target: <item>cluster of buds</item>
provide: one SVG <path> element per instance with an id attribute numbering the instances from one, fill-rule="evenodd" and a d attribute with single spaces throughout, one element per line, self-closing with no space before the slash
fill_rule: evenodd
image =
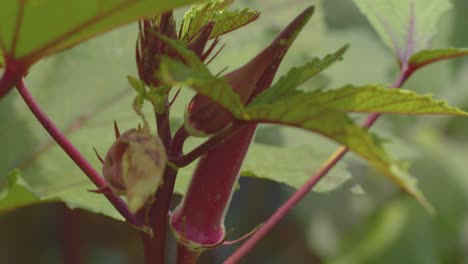
<path id="1" fill-rule="evenodd" d="M 181 36 L 181 32 L 177 32 L 172 11 L 158 15 L 155 17 L 143 20 L 139 22 L 139 34 L 136 47 L 136 61 L 140 78 L 147 85 L 151 87 L 158 87 L 162 84 L 155 74 L 159 68 L 161 59 L 164 56 L 174 58 L 183 61 L 175 50 L 163 40 L 161 40 L 161 36 L 172 39 L 181 39 L 186 43 L 188 48 L 194 52 L 202 61 L 206 60 L 214 50 L 220 39 L 215 39 L 207 49 L 207 44 L 210 39 L 214 24 L 209 23 L 200 28 L 198 32 L 192 36 L 187 35 Z"/>
<path id="2" fill-rule="evenodd" d="M 174 39 L 177 38 L 177 35 L 175 23 L 172 12 L 166 12 L 155 17 L 146 19 L 139 22 L 139 34 L 136 47 L 136 59 L 138 71 L 140 78 L 147 86 L 157 87 L 161 85 L 158 79 L 156 78 L 155 73 L 160 64 L 160 60 L 162 55 L 173 57 L 177 55 L 169 46 L 159 39 L 158 34 Z"/>

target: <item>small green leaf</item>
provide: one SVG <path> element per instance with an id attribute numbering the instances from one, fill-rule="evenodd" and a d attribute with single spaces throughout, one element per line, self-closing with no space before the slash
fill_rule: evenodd
<path id="1" fill-rule="evenodd" d="M 28 66 L 41 58 L 57 52 L 96 35 L 129 22 L 194 2 L 194 0 L 155 1 L 151 0 L 72 0 L 68 1 L 54 0 L 43 0 L 39 1 L 0 1 L 0 47 L 4 53 L 15 59 L 26 62 Z"/>
<path id="2" fill-rule="evenodd" d="M 162 58 L 161 64 L 159 72 L 162 80 L 171 85 L 180 87 L 187 86 L 193 89 L 197 92 L 206 96 L 218 103 L 230 111 L 235 117 L 244 117 L 243 105 L 238 94 L 235 93 L 230 86 L 224 79 L 214 77 L 204 65 L 202 69 L 197 69 L 189 67 L 177 61 L 166 58 Z"/>
<path id="3" fill-rule="evenodd" d="M 48 202 L 55 201 L 58 199 L 50 198 L 45 198 L 40 194 L 34 191 L 26 182 L 21 176 L 19 170 L 13 170 L 8 176 L 6 180 L 6 186 L 0 189 L 0 214 L 23 206 L 44 202 Z"/>
<path id="4" fill-rule="evenodd" d="M 187 48 L 187 46 L 185 42 L 180 40 L 171 39 L 163 35 L 159 34 L 158 33 L 158 37 L 163 41 L 170 46 L 177 52 L 179 56 L 181 56 L 184 62 L 191 67 L 203 73 L 204 74 L 208 74 L 209 72 L 208 68 L 205 65 L 200 59 L 194 52 Z"/>
<path id="5" fill-rule="evenodd" d="M 190 39 L 199 32 L 199 30 L 211 22 L 215 22 L 210 38 L 215 38 L 222 35 L 239 28 L 255 20 L 259 17 L 259 12 L 248 9 L 247 8 L 239 10 L 227 10 L 235 0 L 216 0 L 214 1 L 208 1 L 202 4 L 193 5 L 192 8 L 185 13 L 182 25 L 182 39 Z"/>
<path id="6" fill-rule="evenodd" d="M 145 85 L 144 82 L 132 76 L 127 76 L 127 79 L 130 84 L 135 90 L 138 94 L 143 95 L 147 94 L 146 93 Z"/>
<path id="7" fill-rule="evenodd" d="M 324 57 L 323 59 L 315 58 L 308 63 L 301 66 L 292 68 L 286 75 L 282 76 L 278 82 L 271 87 L 267 89 L 254 99 L 249 105 L 251 106 L 257 104 L 266 103 L 295 94 L 296 89 L 307 80 L 315 76 L 330 66 L 337 61 L 342 59 L 343 54 L 345 53 L 349 46 L 345 45 L 337 51 Z"/>
<path id="8" fill-rule="evenodd" d="M 451 6 L 450 1 L 444 0 L 394 0 L 390 1 L 384 0 L 353 0 L 367 18 L 385 44 L 394 52 L 402 64 L 406 64 L 411 56 L 415 53 L 426 48 L 430 40 L 436 32 L 436 26 L 440 18 Z"/>
<path id="9" fill-rule="evenodd" d="M 445 49 L 423 50 L 411 56 L 410 61 L 409 59 L 409 64 L 412 69 L 417 69 L 429 64 L 439 61 L 454 58 L 456 58 L 468 55 L 468 48 L 443 48 Z"/>

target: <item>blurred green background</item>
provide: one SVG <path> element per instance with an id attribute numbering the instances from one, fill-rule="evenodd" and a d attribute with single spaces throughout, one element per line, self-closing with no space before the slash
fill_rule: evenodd
<path id="1" fill-rule="evenodd" d="M 419 179 L 420 187 L 438 211 L 432 218 L 414 202 L 361 160 L 348 154 L 346 164 L 353 177 L 332 192 L 312 193 L 303 201 L 246 257 L 242 263 L 460 263 L 468 263 L 468 158 L 464 155 L 468 149 L 468 121 L 460 117 L 384 116 L 372 129 L 386 139 L 386 147 L 392 154 L 408 163 L 411 173 Z M 250 1 L 244 0 L 236 4 L 261 11 L 262 15 L 258 21 L 223 38 L 227 46 L 210 67 L 219 69 L 229 65 L 230 69 L 236 68 L 253 56 L 274 37 L 285 24 L 308 5 L 317 4 L 318 10 L 288 54 L 280 73 L 315 56 L 321 57 L 348 43 L 352 44 L 343 62 L 338 63 L 317 78 L 305 84 L 303 89 L 332 88 L 346 84 L 391 83 L 397 72 L 396 60 L 381 42 L 351 0 L 332 0 L 320 1 L 290 0 Z M 84 263 L 142 263 L 142 251 L 138 234 L 125 224 L 106 217 L 79 210 L 70 211 L 59 203 L 26 207 L 0 216 L 0 263 L 63 263 L 65 251 L 73 247 Z M 233 228 L 230 238 L 237 238 L 265 220 L 295 190 L 280 184 L 248 177 L 241 179 L 239 191 L 235 194 L 231 208 L 226 218 L 227 229 Z M 438 63 L 425 68 L 412 77 L 404 87 L 422 93 L 431 93 L 437 99 L 446 99 L 452 105 L 468 110 L 468 58 Z M 333 152 L 336 145 L 318 136 L 293 129 L 261 126 L 255 139 L 258 144 L 281 146 L 308 146 L 318 150 L 324 158 Z M 468 2 L 461 0 L 453 0 L 454 8 L 439 22 L 439 32 L 432 41 L 432 47 L 468 47 L 467 18 Z M 75 82 L 66 70 L 76 65 L 60 65 L 60 60 L 68 57 L 93 58 L 93 40 L 58 55 L 54 67 L 62 67 L 54 74 L 62 74 L 64 79 Z M 238 245 L 220 247 L 203 255 L 199 263 L 221 263 Z M 132 25 L 101 37 L 101 41 L 116 41 L 126 35 L 126 43 L 133 46 L 136 26 Z M 29 124 L 22 124 L 16 116 L 1 114 L 0 119 L 13 127 L 25 126 L 25 132 Z M 34 140 L 24 135 L 23 144 L 17 151 L 27 152 L 38 147 Z M 22 108 L 26 106 L 14 104 L 11 94 L 7 101 L 0 103 L 0 110 Z M 39 62 L 38 71 L 32 79 L 47 79 L 46 69 Z M 66 243 L 64 229 L 75 230 L 75 243 Z M 64 87 L 61 95 L 73 101 L 73 94 Z M 8 170 L 13 168 L 8 156 L 1 156 Z M 181 197 L 175 197 L 174 206 Z M 175 248 L 167 248 L 172 254 Z"/>

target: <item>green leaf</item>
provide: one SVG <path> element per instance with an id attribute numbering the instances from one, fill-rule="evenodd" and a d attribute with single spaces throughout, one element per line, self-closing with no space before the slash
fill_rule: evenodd
<path id="1" fill-rule="evenodd" d="M 159 34 L 158 33 L 158 37 L 163 41 L 174 49 L 183 60 L 187 65 L 203 73 L 204 74 L 209 74 L 209 70 L 201 60 L 194 52 L 187 48 L 187 46 L 186 42 L 179 40 L 171 39 L 163 35 Z"/>
<path id="2" fill-rule="evenodd" d="M 410 61 L 409 59 L 409 64 L 412 69 L 417 69 L 429 64 L 439 61 L 449 59 L 456 58 L 468 55 L 468 48 L 446 48 L 442 49 L 423 50 L 411 56 Z"/>
<path id="3" fill-rule="evenodd" d="M 295 94 L 296 89 L 307 80 L 315 76 L 330 66 L 337 61 L 342 59 L 342 57 L 348 48 L 347 44 L 337 51 L 324 57 L 323 59 L 315 58 L 308 63 L 302 66 L 293 68 L 285 75 L 280 78 L 278 82 L 271 87 L 267 89 L 254 99 L 249 105 L 251 106 L 257 104 L 272 102 L 278 99 Z"/>
<path id="4" fill-rule="evenodd" d="M 159 72 L 161 79 L 169 85 L 182 87 L 187 86 L 193 89 L 197 92 L 206 96 L 218 103 L 227 109 L 237 117 L 244 117 L 243 105 L 238 94 L 234 92 L 229 84 L 222 78 L 218 78 L 212 75 L 206 67 L 197 69 L 189 67 L 180 62 L 166 58 L 162 58 Z"/>
<path id="5" fill-rule="evenodd" d="M 129 83 L 134 89 L 137 93 L 141 95 L 145 95 L 146 93 L 145 85 L 143 81 L 132 76 L 127 76 L 127 79 Z"/>
<path id="6" fill-rule="evenodd" d="M 193 5 L 192 8 L 185 13 L 182 25 L 182 39 L 190 39 L 198 33 L 203 27 L 212 22 L 215 22 L 210 38 L 215 38 L 239 28 L 255 20 L 259 17 L 259 12 L 248 9 L 247 8 L 238 10 L 227 10 L 227 8 L 231 6 L 234 0 L 217 0 L 213 1 L 208 1 L 202 4 Z"/>
<path id="7" fill-rule="evenodd" d="M 259 144 L 253 144 L 250 148 L 246 159 L 243 164 L 241 176 L 248 177 L 253 177 L 272 180 L 295 188 L 299 188 L 318 170 L 329 154 L 318 152 L 312 147 L 307 147 L 301 146 L 297 147 L 278 147 Z M 347 169 L 346 163 L 338 163 L 319 183 L 312 189 L 316 192 L 329 192 L 339 187 L 351 178 L 351 174 Z"/>
<path id="8" fill-rule="evenodd" d="M 325 105 L 332 108 L 347 112 L 373 113 L 374 112 L 396 114 L 416 115 L 425 114 L 436 114 L 453 115 L 468 116 L 468 113 L 457 108 L 449 106 L 446 101 L 433 100 L 431 95 L 419 95 L 412 91 L 401 89 L 389 89 L 381 85 L 368 85 L 358 87 L 349 85 L 339 89 L 326 91 L 314 91 L 302 95 L 304 101 L 308 101 L 310 105 L 318 104 Z"/>
<path id="9" fill-rule="evenodd" d="M 353 0 L 361 11 L 368 19 L 382 40 L 397 56 L 401 64 L 406 64 L 411 56 L 415 53 L 426 48 L 430 40 L 436 32 L 436 25 L 440 18 L 451 6 L 450 1 L 444 0 L 394 0 L 390 1 L 384 0 Z"/>
<path id="10" fill-rule="evenodd" d="M 34 70 L 29 73 L 26 80 L 34 97 L 44 110 L 57 125 L 62 130 L 93 165 L 100 172 L 102 167 L 91 147 L 96 146 L 102 157 L 115 139 L 112 132 L 112 120 L 117 120 L 121 131 L 137 126 L 142 120 L 133 112 L 132 104 L 135 93 L 126 80 L 126 75 L 136 75 L 134 55 L 136 27 L 132 26 L 120 29 L 80 45 L 75 48 L 42 61 L 36 65 Z M 18 94 L 10 93 L 0 104 L 0 119 L 7 129 L 0 129 L 0 141 L 2 145 L 0 149 L 0 183 L 4 182 L 9 171 L 20 167 L 22 176 L 34 192 L 41 195 L 41 199 L 53 198 L 64 202 L 70 207 L 76 207 L 122 220 L 119 214 L 101 194 L 92 193 L 88 191 L 96 188 L 62 150 L 55 144 L 30 112 Z M 10 203 L 12 209 L 27 204 L 15 203 Z"/>
<path id="11" fill-rule="evenodd" d="M 323 151 L 319 151 L 313 146 L 281 146 L 281 147 L 262 144 L 257 144 L 253 143 L 250 147 L 246 158 L 243 163 L 241 177 L 254 177 L 262 179 L 267 179 L 290 186 L 294 188 L 299 188 L 308 180 L 313 173 L 319 169 L 322 164 L 328 157 L 329 153 Z M 318 185 L 314 187 L 313 191 L 318 192 L 327 192 L 336 189 L 351 178 L 351 174 L 347 169 L 347 164 L 342 162 L 331 170 L 327 176 L 322 179 Z M 184 193 L 189 183 L 192 174 L 197 164 L 193 163 L 186 167 L 180 170 L 178 176 L 178 184 L 175 191 L 178 193 Z M 193 142 L 189 142 L 189 149 L 197 146 Z"/>
<path id="12" fill-rule="evenodd" d="M 0 26 L 0 46 L 5 54 L 17 60 L 24 61 L 29 65 L 46 56 L 64 49 L 98 34 L 132 21 L 194 2 L 194 0 L 179 0 L 165 1 L 143 0 L 72 0 L 68 1 L 52 0 L 42 0 L 40 1 L 1 1 L 0 8 L 0 17 L 2 22 Z"/>
<path id="13" fill-rule="evenodd" d="M 0 213 L 7 212 L 18 207 L 45 202 L 55 201 L 58 199 L 50 198 L 45 198 L 40 194 L 34 191 L 26 182 L 21 176 L 18 170 L 14 170 L 7 176 L 6 183 L 0 190 Z"/>
<path id="14" fill-rule="evenodd" d="M 344 145 L 352 151 L 368 161 L 402 189 L 412 196 L 424 207 L 430 212 L 433 211 L 432 207 L 419 190 L 416 185 L 416 181 L 399 168 L 398 164 L 392 160 L 372 137 L 362 128 L 354 124 L 345 113 L 331 106 L 324 104 L 320 104 L 316 101 L 311 103 L 310 100 L 305 100 L 305 94 L 299 94 L 295 96 L 290 96 L 270 104 L 254 105 L 245 109 L 249 120 L 265 123 L 275 123 L 298 127 L 321 134 Z"/>
<path id="15" fill-rule="evenodd" d="M 167 60 L 162 63 L 160 74 L 167 83 L 174 85 L 186 85 L 220 103 L 233 113 L 235 117 L 246 120 L 269 123 L 283 124 L 306 129 L 326 136 L 344 145 L 368 161 L 374 166 L 379 169 L 405 191 L 416 198 L 429 211 L 433 210 L 417 187 L 415 181 L 400 168 L 397 163 L 391 160 L 379 145 L 365 130 L 355 125 L 344 112 L 381 112 L 407 114 L 439 114 L 466 115 L 466 113 L 458 109 L 447 106 L 445 102 L 434 101 L 428 96 L 419 96 L 410 92 L 391 90 L 377 86 L 370 86 L 358 88 L 350 86 L 337 90 L 325 92 L 319 91 L 305 93 L 296 90 L 299 85 L 316 73 L 320 61 L 316 61 L 293 71 L 280 81 L 275 91 L 268 94 L 262 99 L 248 106 L 244 110 L 241 103 L 231 98 L 237 98 L 227 84 L 212 76 L 208 70 L 191 68 L 179 62 Z M 328 65 L 341 56 L 345 49 L 345 47 L 326 59 L 324 64 Z"/>

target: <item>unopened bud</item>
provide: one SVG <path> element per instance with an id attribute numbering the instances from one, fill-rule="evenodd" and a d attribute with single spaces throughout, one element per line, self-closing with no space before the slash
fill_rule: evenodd
<path id="1" fill-rule="evenodd" d="M 128 200 L 128 205 L 131 212 L 136 212 L 142 208 L 162 183 L 164 170 L 166 165 L 167 159 L 164 147 L 159 137 L 153 135 L 146 129 L 131 129 L 119 136 L 107 153 L 104 162 L 102 170 L 104 177 L 112 191 L 119 195 L 126 195 Z"/>

